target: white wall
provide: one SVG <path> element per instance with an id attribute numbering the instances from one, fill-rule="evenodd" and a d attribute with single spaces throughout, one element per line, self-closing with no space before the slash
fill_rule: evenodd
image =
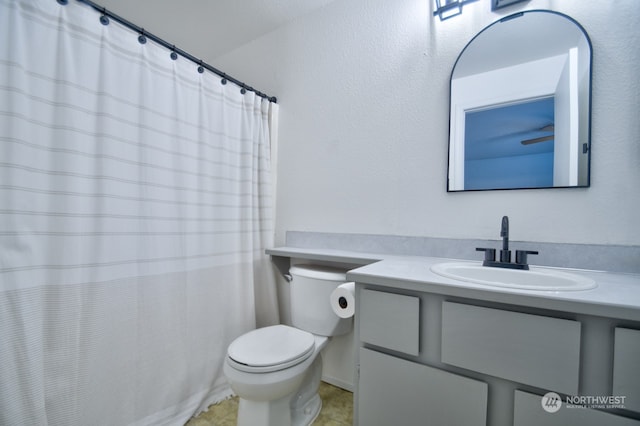
<path id="1" fill-rule="evenodd" d="M 212 62 L 218 67 L 265 92 L 279 96 L 280 122 L 276 243 L 283 243 L 286 230 L 488 239 L 497 238 L 501 215 L 510 215 L 512 239 L 549 242 L 640 245 L 640 121 L 640 83 L 637 72 L 640 62 L 640 31 L 640 1 L 531 0 L 492 14 L 488 0 L 465 5 L 463 14 L 443 22 L 431 16 L 431 0 L 336 0 L 318 11 L 297 20 Z M 449 76 L 457 55 L 474 34 L 503 15 L 529 9 L 550 9 L 565 13 L 580 22 L 591 38 L 594 50 L 591 187 L 586 189 L 560 189 L 446 193 L 449 92 Z"/>

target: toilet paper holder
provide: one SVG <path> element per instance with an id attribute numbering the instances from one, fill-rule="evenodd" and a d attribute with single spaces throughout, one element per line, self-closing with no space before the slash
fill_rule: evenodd
<path id="1" fill-rule="evenodd" d="M 339 296 L 338 302 L 339 306 L 343 309 L 347 308 L 348 304 L 348 303 L 347 299 L 343 296 L 341 296 L 340 298 Z"/>

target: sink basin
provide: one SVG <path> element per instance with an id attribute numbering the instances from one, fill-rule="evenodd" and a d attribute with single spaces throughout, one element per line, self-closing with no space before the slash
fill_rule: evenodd
<path id="1" fill-rule="evenodd" d="M 434 265 L 430 268 L 432 272 L 444 277 L 491 286 L 504 287 L 518 289 L 556 291 L 572 291 L 592 289 L 598 285 L 592 279 L 575 274 L 539 267 L 533 267 L 529 270 L 521 270 L 482 266 L 476 263 L 450 262 Z"/>

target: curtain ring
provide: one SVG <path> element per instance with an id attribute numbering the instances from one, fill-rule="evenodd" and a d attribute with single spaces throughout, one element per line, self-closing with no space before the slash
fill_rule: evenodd
<path id="1" fill-rule="evenodd" d="M 144 29 L 141 29 L 140 34 L 138 38 L 139 43 L 141 44 L 145 44 L 147 41 L 147 39 L 144 33 Z"/>
<path id="2" fill-rule="evenodd" d="M 227 77 L 226 73 L 223 73 L 222 75 L 223 79 L 222 77 L 221 82 L 222 85 L 226 85 L 227 83 Z"/>
<path id="3" fill-rule="evenodd" d="M 103 7 L 102 10 L 102 14 L 99 19 L 101 24 L 106 26 L 107 25 L 110 23 L 109 19 L 107 15 L 107 12 L 105 7 Z"/>
<path id="4" fill-rule="evenodd" d="M 197 71 L 202 74 L 204 71 L 204 67 L 202 65 L 202 60 L 199 61 L 199 67 L 198 65 Z"/>
<path id="5" fill-rule="evenodd" d="M 68 4 L 68 0 L 57 0 L 57 1 L 59 4 L 64 6 Z"/>
<path id="6" fill-rule="evenodd" d="M 172 48 L 171 55 L 170 53 L 170 58 L 173 60 L 177 60 L 178 56 L 178 55 L 175 51 L 175 45 L 173 45 Z"/>

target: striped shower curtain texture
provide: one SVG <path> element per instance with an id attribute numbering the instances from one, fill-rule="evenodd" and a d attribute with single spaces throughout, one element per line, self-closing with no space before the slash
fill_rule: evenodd
<path id="1" fill-rule="evenodd" d="M 257 325 L 278 322 L 273 270 L 263 251 L 273 239 L 273 204 L 270 159 L 278 106 L 231 84 L 224 85 L 210 72 L 197 73 L 197 65 L 183 58 L 172 60 L 168 50 L 151 42 L 139 44 L 137 35 L 116 23 L 101 25 L 97 11 L 76 1 L 63 7 L 54 0 L 0 0 L 0 293 L 0 425 L 180 425 L 211 403 L 231 393 L 221 370 L 229 341 Z"/>

